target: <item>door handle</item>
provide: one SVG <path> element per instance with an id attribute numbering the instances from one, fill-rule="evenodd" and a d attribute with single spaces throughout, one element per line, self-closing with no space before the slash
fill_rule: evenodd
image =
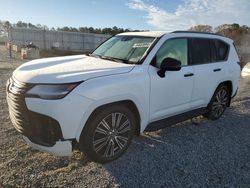
<path id="1" fill-rule="evenodd" d="M 190 77 L 194 75 L 193 73 L 188 73 L 183 75 L 185 76 L 183 77 Z"/>
<path id="2" fill-rule="evenodd" d="M 221 68 L 217 68 L 212 71 L 216 72 L 221 71 Z"/>

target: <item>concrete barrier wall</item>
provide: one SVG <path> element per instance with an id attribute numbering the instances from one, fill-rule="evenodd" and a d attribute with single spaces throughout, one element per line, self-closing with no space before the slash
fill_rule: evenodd
<path id="1" fill-rule="evenodd" d="M 94 49 L 101 43 L 111 36 L 110 35 L 98 34 L 74 32 L 56 31 L 39 30 L 33 29 L 27 29 L 15 28 L 10 30 L 9 35 L 10 40 L 15 44 L 22 45 L 23 45 L 27 42 L 32 42 L 41 49 L 50 49 L 54 47 L 60 49 L 64 50 L 81 51 L 89 51 Z"/>
<path id="2" fill-rule="evenodd" d="M 100 34 L 84 33 L 76 32 L 54 31 L 41 30 L 35 29 L 30 29 L 14 28 L 10 30 L 9 37 L 12 42 L 19 45 L 24 45 L 26 41 L 28 42 L 32 42 L 41 49 L 50 49 L 54 47 L 64 50 L 81 51 L 90 51 L 94 49 L 101 43 L 111 36 L 109 35 Z M 236 46 L 243 61 L 250 62 L 250 35 L 245 35 L 242 40 L 240 46 Z"/>

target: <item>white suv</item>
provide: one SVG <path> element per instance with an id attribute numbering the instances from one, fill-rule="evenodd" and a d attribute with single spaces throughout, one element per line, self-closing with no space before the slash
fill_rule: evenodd
<path id="1" fill-rule="evenodd" d="M 231 98 L 236 94 L 240 77 L 239 59 L 232 40 L 215 34 L 178 31 L 173 33 L 157 32 L 133 32 L 116 35 L 102 44 L 92 54 L 34 60 L 24 64 L 17 68 L 7 83 L 7 98 L 11 120 L 17 130 L 21 133 L 28 144 L 37 149 L 58 155 L 70 155 L 73 149 L 77 148 L 84 152 L 90 159 L 99 162 L 107 162 L 118 158 L 128 147 L 134 135 L 138 135 L 145 130 L 155 130 L 174 123 L 199 115 L 203 115 L 208 118 L 214 120 L 219 118 L 230 104 Z"/>

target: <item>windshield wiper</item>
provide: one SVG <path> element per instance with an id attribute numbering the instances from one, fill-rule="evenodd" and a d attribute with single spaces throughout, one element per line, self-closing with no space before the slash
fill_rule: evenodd
<path id="1" fill-rule="evenodd" d="M 124 63 L 124 60 L 120 59 L 107 56 L 100 56 L 100 58 L 107 60 L 109 60 L 117 62 Z"/>
<path id="2" fill-rule="evenodd" d="M 99 55 L 90 53 L 88 54 L 87 55 L 87 56 L 99 58 L 101 58 L 101 55 Z"/>
<path id="3" fill-rule="evenodd" d="M 99 58 L 112 61 L 121 63 L 130 64 L 132 63 L 133 64 L 135 63 L 128 60 L 116 58 L 108 56 L 103 56 L 96 54 L 89 53 L 91 54 L 87 54 L 87 56 Z"/>

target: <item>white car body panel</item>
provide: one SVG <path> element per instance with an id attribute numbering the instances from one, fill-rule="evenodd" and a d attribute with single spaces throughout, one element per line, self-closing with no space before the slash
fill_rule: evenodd
<path id="1" fill-rule="evenodd" d="M 215 90 L 221 81 L 222 80 L 221 76 L 221 72 L 223 72 L 224 76 L 226 72 L 226 67 L 221 63 L 210 63 L 212 64 L 198 65 L 194 65 L 193 67 L 195 72 L 194 81 L 194 86 L 193 91 L 192 102 L 193 102 L 200 107 L 206 107 L 209 102 Z M 212 71 L 215 69 L 220 69 L 223 71 L 218 72 L 216 72 Z M 193 106 L 196 107 L 198 106 Z"/>
<path id="2" fill-rule="evenodd" d="M 24 64 L 19 67 L 13 72 L 13 76 L 18 80 L 25 83 L 52 83 L 54 84 L 78 82 L 92 78 L 97 77 L 113 74 L 125 73 L 131 71 L 134 65 L 124 64 L 93 57 L 89 57 L 85 55 L 78 55 L 74 56 L 49 58 L 34 60 Z"/>
<path id="3" fill-rule="evenodd" d="M 185 74 L 193 73 L 194 72 L 192 67 L 184 67 L 179 71 L 172 71 L 166 72 L 164 78 L 159 77 L 157 73 L 159 69 L 149 65 L 149 74 L 151 79 L 150 100 L 150 122 L 156 121 L 167 117 L 188 111 L 190 108 L 190 103 L 192 96 L 193 85 L 193 81 L 194 77 L 184 77 Z"/>
<path id="4" fill-rule="evenodd" d="M 236 63 L 240 61 L 239 60 L 234 48 L 232 44 L 230 46 L 231 53 L 230 51 L 229 54 L 228 61 L 225 61 L 212 63 L 192 66 L 194 68 L 195 76 L 193 94 L 192 100 L 199 106 L 194 106 L 197 107 L 206 107 L 214 93 L 214 92 L 220 83 L 227 81 L 232 81 L 232 91 L 231 96 L 234 96 L 238 87 L 239 82 L 240 78 L 240 66 Z M 215 72 L 213 71 L 216 69 L 221 69 L 221 71 Z"/>
<path id="5" fill-rule="evenodd" d="M 41 114 L 46 115 L 55 119 L 58 121 L 61 127 L 63 136 L 66 139 L 70 139 L 75 138 L 75 135 L 79 125 L 81 124 L 82 118 L 86 110 L 87 110 L 86 107 L 91 105 L 94 101 L 90 99 L 79 95 L 79 94 L 72 92 L 71 94 L 62 99 L 58 100 L 47 100 L 35 98 L 26 98 L 25 101 L 28 109 L 34 112 L 40 113 Z"/>
<path id="6" fill-rule="evenodd" d="M 91 79 L 80 85 L 74 92 L 78 93 L 78 94 L 95 101 L 89 108 L 86 115 L 83 119 L 81 125 L 78 130 L 76 139 L 78 139 L 80 135 L 82 129 L 85 124 L 88 117 L 97 107 L 114 102 L 119 101 L 129 100 L 133 102 L 136 106 L 140 114 L 141 119 L 141 123 L 140 127 L 141 133 L 145 129 L 149 121 L 149 81 L 150 83 L 149 77 L 147 74 L 147 70 L 148 66 L 140 65 L 136 65 L 132 71 L 127 74 L 122 74 L 103 77 Z M 96 85 L 98 82 L 98 88 Z M 116 86 L 119 85 L 119 88 Z M 130 86 L 133 85 L 133 87 Z"/>

